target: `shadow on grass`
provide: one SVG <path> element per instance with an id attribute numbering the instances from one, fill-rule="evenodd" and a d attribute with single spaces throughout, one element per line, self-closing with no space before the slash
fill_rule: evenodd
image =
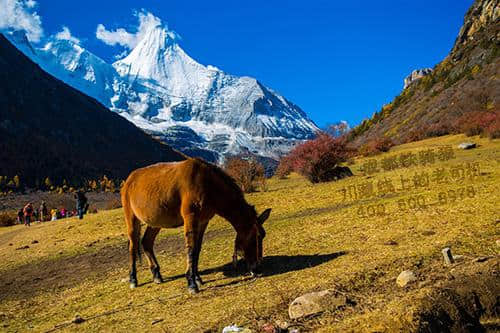
<path id="1" fill-rule="evenodd" d="M 289 256 L 285 255 L 269 256 L 264 257 L 258 275 L 262 277 L 272 276 L 314 267 L 332 260 L 346 254 L 347 254 L 346 250 L 327 254 L 305 255 L 293 255 Z M 233 267 L 232 262 L 216 267 L 207 269 L 200 271 L 200 275 L 207 275 L 215 273 L 222 272 L 225 277 L 236 277 L 249 274 L 244 260 L 239 260 L 236 268 Z M 164 278 L 164 282 L 172 281 L 181 278 L 185 278 L 184 274 L 177 275 Z M 204 282 L 212 282 L 216 280 L 207 281 Z"/>
<path id="2" fill-rule="evenodd" d="M 259 269 L 259 276 L 265 277 L 272 276 L 314 267 L 322 264 L 347 254 L 346 250 L 327 254 L 303 255 L 293 255 L 289 256 L 287 255 L 267 256 L 263 258 L 263 261 Z M 241 259 L 236 270 L 231 263 L 224 265 L 221 270 L 225 276 L 235 276 L 245 274 L 247 270 L 245 262 Z"/>

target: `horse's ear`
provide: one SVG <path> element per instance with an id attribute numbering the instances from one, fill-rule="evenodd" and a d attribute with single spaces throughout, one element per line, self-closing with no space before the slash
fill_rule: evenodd
<path id="1" fill-rule="evenodd" d="M 271 208 L 268 208 L 262 213 L 260 215 L 257 219 L 258 224 L 262 225 L 269 217 L 271 212 Z"/>

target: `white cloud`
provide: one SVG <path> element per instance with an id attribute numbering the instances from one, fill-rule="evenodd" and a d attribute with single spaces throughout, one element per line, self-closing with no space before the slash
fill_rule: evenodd
<path id="1" fill-rule="evenodd" d="M 41 25 L 41 18 L 33 8 L 38 4 L 33 0 L 0 0 L 0 30 L 25 30 L 28 40 L 35 42 L 39 41 L 43 34 L 43 29 Z"/>
<path id="2" fill-rule="evenodd" d="M 116 60 L 120 60 L 127 56 L 129 52 L 128 50 L 124 50 L 120 53 L 115 55 L 114 58 Z"/>
<path id="3" fill-rule="evenodd" d="M 129 32 L 123 28 L 119 28 L 113 31 L 111 30 L 107 30 L 103 24 L 98 24 L 96 32 L 96 37 L 108 45 L 114 46 L 115 45 L 119 45 L 129 49 L 134 48 L 145 35 L 154 28 L 162 25 L 161 19 L 146 11 L 142 11 L 134 14 L 138 19 L 138 26 L 135 33 Z M 173 39 L 179 37 L 173 32 L 169 31 Z"/>
<path id="4" fill-rule="evenodd" d="M 58 32 L 55 36 L 56 39 L 61 40 L 68 40 L 76 44 L 80 44 L 80 40 L 72 35 L 68 27 L 64 26 L 62 27 L 62 31 Z"/>

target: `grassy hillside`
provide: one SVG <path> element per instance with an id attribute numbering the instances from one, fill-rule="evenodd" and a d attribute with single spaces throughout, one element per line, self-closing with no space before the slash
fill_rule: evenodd
<path id="1" fill-rule="evenodd" d="M 498 6 L 498 0 L 476 0 L 465 15 L 464 24 L 449 55 L 435 66 L 432 73 L 415 82 L 405 89 L 391 102 L 353 129 L 351 137 L 358 146 L 373 140 L 386 137 L 398 143 L 415 141 L 423 138 L 453 133 L 463 133 L 469 122 L 473 122 L 473 114 L 497 119 L 496 126 L 489 131 L 498 130 L 500 115 L 500 57 L 500 24 Z"/>
<path id="2" fill-rule="evenodd" d="M 387 331 L 416 329 L 411 314 L 421 297 L 434 284 L 449 279 L 450 274 L 459 274 L 462 264 L 451 269 L 442 266 L 441 249 L 449 245 L 454 254 L 464 255 L 463 261 L 480 270 L 499 258 L 473 264 L 469 259 L 479 256 L 498 256 L 499 230 L 500 141 L 474 138 L 480 148 L 465 151 L 455 148 L 465 138 L 459 134 L 399 146 L 375 158 L 378 167 L 386 166 L 393 156 L 410 153 L 427 158 L 428 166 L 414 165 L 393 170 L 373 172 L 374 160 L 358 159 L 351 167 L 356 176 L 336 182 L 312 185 L 296 174 L 285 180 L 271 179 L 268 191 L 246 196 L 260 210 L 271 206 L 274 210 L 265 225 L 267 234 L 264 244 L 264 275 L 257 279 L 233 274 L 230 265 L 234 232 L 228 223 L 219 218 L 213 220 L 208 228 L 200 260 L 200 268 L 206 283 L 197 295 L 187 294 L 184 276 L 185 262 L 181 229 L 162 230 L 155 248 L 166 283 L 155 285 L 145 263 L 139 266 L 139 288 L 132 290 L 121 280 L 127 277 L 127 242 L 121 209 L 89 215 L 82 221 L 71 219 L 26 227 L 17 226 L 0 229 L 0 331 L 12 332 L 19 331 L 85 331 L 219 332 L 225 326 L 235 322 L 258 331 L 264 323 L 287 319 L 287 306 L 294 298 L 306 292 L 332 288 L 348 296 L 351 301 L 344 308 L 328 310 L 317 316 L 299 322 L 302 331 Z M 443 168 L 456 178 L 461 178 L 460 165 L 465 168 L 464 179 L 453 179 L 446 183 L 438 183 L 439 178 L 432 178 L 426 186 L 401 190 L 401 179 Z M 395 279 L 404 269 L 413 269 L 419 281 L 404 290 L 396 286 Z M 397 189 L 394 193 L 371 196 L 366 184 L 372 181 L 377 192 L 379 181 L 391 180 Z M 420 155 L 420 151 L 439 151 L 441 146 L 452 146 L 454 157 L 438 155 L 432 164 L 428 153 Z M 87 320 L 80 324 L 63 324 L 74 318 L 77 313 Z M 466 173 L 468 163 L 479 163 L 479 172 Z M 361 169 L 370 174 L 363 177 Z"/>

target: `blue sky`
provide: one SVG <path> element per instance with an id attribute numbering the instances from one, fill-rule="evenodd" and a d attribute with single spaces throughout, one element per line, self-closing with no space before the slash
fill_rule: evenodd
<path id="1" fill-rule="evenodd" d="M 329 1 L 310 0 L 306 1 L 222 1 L 98 0 L 75 1 L 57 0 L 39 0 L 34 7 L 39 15 L 45 38 L 60 31 L 66 25 L 73 35 L 81 40 L 82 45 L 109 62 L 125 49 L 119 46 L 109 46 L 96 38 L 96 26 L 101 23 L 108 29 L 124 28 L 129 31 L 136 29 L 138 22 L 134 13 L 142 9 L 154 14 L 182 37 L 180 44 L 189 55 L 202 64 L 211 64 L 231 74 L 253 76 L 298 105 L 320 126 L 346 119 L 352 126 L 371 115 L 401 91 L 404 77 L 415 68 L 432 67 L 446 56 L 451 48 L 472 0 L 430 0 L 408 1 L 404 0 L 364 1 L 355 0 Z"/>

